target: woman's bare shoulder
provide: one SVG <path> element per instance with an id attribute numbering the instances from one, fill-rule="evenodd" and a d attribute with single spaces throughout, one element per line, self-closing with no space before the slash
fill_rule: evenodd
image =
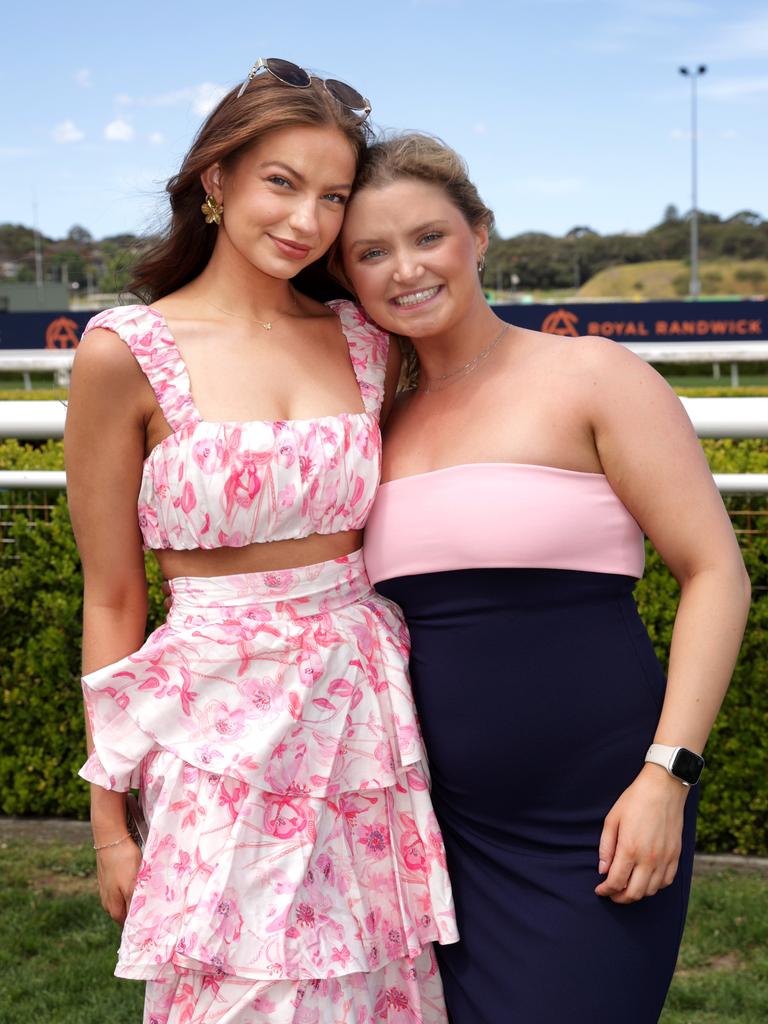
<path id="1" fill-rule="evenodd" d="M 81 378 L 86 376 L 105 384 L 112 382 L 119 384 L 143 380 L 143 374 L 129 347 L 112 329 L 97 327 L 89 331 L 82 339 L 76 351 L 73 366 L 73 373 Z"/>
<path id="2" fill-rule="evenodd" d="M 132 410 L 137 419 L 145 421 L 153 409 L 154 399 L 151 386 L 127 344 L 114 332 L 108 328 L 97 327 L 88 332 L 80 342 L 74 358 L 69 397 L 70 416 L 78 407 L 90 410 L 101 418 L 108 418 L 116 414 L 122 417 Z"/>
<path id="3" fill-rule="evenodd" d="M 666 382 L 653 368 L 640 357 L 616 341 L 593 335 L 570 337 L 549 334 L 542 332 L 527 332 L 535 337 L 535 344 L 542 359 L 550 360 L 555 367 L 586 380 L 599 381 L 613 385 L 634 380 L 640 380 L 658 387 L 667 387 Z"/>

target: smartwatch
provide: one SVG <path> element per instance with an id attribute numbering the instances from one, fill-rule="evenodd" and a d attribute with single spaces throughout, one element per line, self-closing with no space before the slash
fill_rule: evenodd
<path id="1" fill-rule="evenodd" d="M 657 764 L 665 768 L 668 773 L 687 787 L 693 786 L 699 781 L 705 762 L 703 757 L 684 747 L 654 743 L 650 747 L 645 757 L 645 762 Z"/>

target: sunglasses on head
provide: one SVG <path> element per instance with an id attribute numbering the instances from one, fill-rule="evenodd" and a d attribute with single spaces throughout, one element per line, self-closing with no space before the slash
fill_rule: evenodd
<path id="1" fill-rule="evenodd" d="M 346 108 L 360 115 L 360 124 L 368 118 L 372 108 L 369 100 L 349 85 L 336 79 L 323 79 L 312 75 L 306 70 L 291 62 L 276 58 L 264 58 L 260 57 L 250 70 L 237 95 L 238 99 L 243 95 L 251 81 L 264 69 L 283 84 L 297 88 L 309 88 L 314 77 L 323 82 L 325 88 L 329 94 Z"/>

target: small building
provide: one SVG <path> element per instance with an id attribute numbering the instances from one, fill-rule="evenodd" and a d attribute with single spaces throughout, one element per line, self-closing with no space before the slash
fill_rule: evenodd
<path id="1" fill-rule="evenodd" d="M 65 311 L 69 308 L 69 290 L 66 283 L 58 282 L 45 282 L 38 286 L 33 282 L 20 282 L 0 280 L 0 313 Z"/>

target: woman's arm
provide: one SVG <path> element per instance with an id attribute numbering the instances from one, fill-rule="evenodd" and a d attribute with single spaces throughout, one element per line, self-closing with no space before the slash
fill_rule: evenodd
<path id="1" fill-rule="evenodd" d="M 682 589 L 673 631 L 666 694 L 654 741 L 702 752 L 730 681 L 747 618 L 751 589 L 733 530 L 689 418 L 675 394 L 654 370 L 613 342 L 589 340 L 587 358 L 592 361 L 589 403 L 597 451 L 611 486 L 646 533 Z M 608 815 L 600 845 L 600 870 L 608 875 L 596 891 L 618 902 L 633 902 L 673 882 L 680 852 L 683 807 L 688 790 L 657 764 L 638 766 L 639 775 Z"/>
<path id="2" fill-rule="evenodd" d="M 65 431 L 65 456 L 69 510 L 82 563 L 84 582 L 83 638 L 83 671 L 85 675 L 134 651 L 143 643 L 147 604 L 143 554 L 136 510 L 144 450 L 148 385 L 127 346 L 113 333 L 97 328 L 82 341 L 74 361 Z M 124 920 L 139 861 L 138 850 L 131 841 L 101 850 L 97 856 L 100 890 L 103 906 L 116 921 Z M 126 835 L 124 795 L 91 785 L 91 818 L 95 846 L 112 843 Z M 89 755 L 93 745 L 87 714 L 86 731 Z"/>

